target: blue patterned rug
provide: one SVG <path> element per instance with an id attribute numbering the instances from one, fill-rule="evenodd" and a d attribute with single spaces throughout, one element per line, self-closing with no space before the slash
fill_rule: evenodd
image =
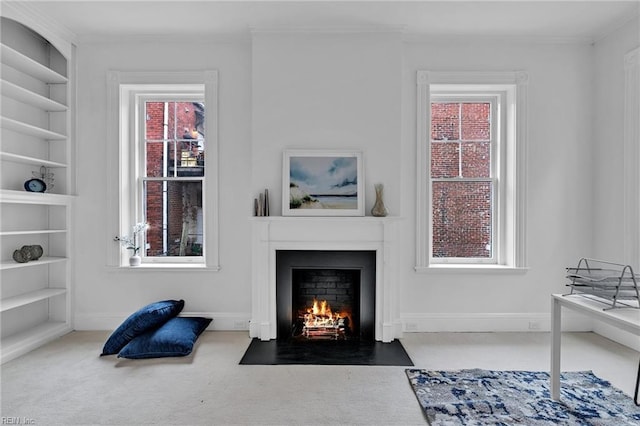
<path id="1" fill-rule="evenodd" d="M 406 374 L 430 425 L 434 426 L 525 425 L 529 426 L 544 425 L 578 425 L 611 426 L 640 425 L 640 407 L 636 406 L 631 398 L 591 372 L 567 372 L 561 374 L 561 402 L 551 400 L 549 374 L 545 372 L 513 371 L 490 371 L 477 369 L 454 371 L 431 371 L 416 369 L 406 369 Z"/>

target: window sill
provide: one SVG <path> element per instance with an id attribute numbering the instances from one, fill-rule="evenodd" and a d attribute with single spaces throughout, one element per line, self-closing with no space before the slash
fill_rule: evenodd
<path id="1" fill-rule="evenodd" d="M 133 266 L 125 265 L 108 267 L 112 271 L 148 271 L 146 272 L 155 271 L 177 271 L 181 272 L 190 271 L 199 271 L 216 272 L 220 270 L 220 266 L 209 266 L 202 264 L 188 264 L 168 263 L 163 264 L 144 264 L 137 266 Z"/>
<path id="2" fill-rule="evenodd" d="M 516 267 L 501 265 L 455 264 L 433 264 L 428 266 L 417 266 L 414 268 L 417 273 L 426 274 L 524 274 L 530 269 L 527 267 Z"/>

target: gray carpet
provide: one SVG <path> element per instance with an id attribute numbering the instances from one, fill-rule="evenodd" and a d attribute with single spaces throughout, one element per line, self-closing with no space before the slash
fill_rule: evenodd
<path id="1" fill-rule="evenodd" d="M 193 354 L 184 358 L 144 360 L 128 360 L 98 356 L 110 332 L 75 332 L 1 366 L 1 415 L 32 419 L 36 425 L 391 425 L 425 425 L 425 419 L 402 366 L 238 365 L 250 342 L 247 332 L 205 332 L 198 340 Z M 543 370 L 549 367 L 549 333 L 406 333 L 401 342 L 417 368 L 444 370 L 468 368 Z M 639 353 L 591 333 L 572 333 L 563 335 L 563 369 L 591 370 L 628 394 L 632 394 Z"/>
<path id="2" fill-rule="evenodd" d="M 406 381 L 402 367 L 328 366 L 285 365 L 281 366 L 238 365 L 250 342 L 247 332 L 205 332 L 199 339 L 192 354 L 188 357 L 141 360 L 118 359 L 114 356 L 98 357 L 108 332 L 75 332 L 45 347 L 5 364 L 2 370 L 2 415 L 33 419 L 36 425 L 247 425 L 277 424 L 281 425 L 386 424 L 406 425 L 423 424 L 424 418 Z"/>

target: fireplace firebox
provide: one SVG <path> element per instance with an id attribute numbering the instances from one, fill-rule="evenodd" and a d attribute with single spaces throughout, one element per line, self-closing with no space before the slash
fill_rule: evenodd
<path id="1" fill-rule="evenodd" d="M 288 340 L 293 339 L 303 341 L 326 340 L 345 340 L 374 341 L 375 327 L 375 251 L 325 251 L 303 250 L 277 250 L 276 255 L 276 305 L 278 340 Z"/>

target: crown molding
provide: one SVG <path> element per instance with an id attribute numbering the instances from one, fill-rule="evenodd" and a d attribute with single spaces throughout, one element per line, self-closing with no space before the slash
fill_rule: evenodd
<path id="1" fill-rule="evenodd" d="M 636 7 L 635 13 L 631 13 L 622 17 L 619 19 L 600 29 L 593 38 L 593 43 L 596 43 L 604 39 L 625 26 L 630 23 L 634 20 L 640 20 L 640 2 Z"/>
<path id="2" fill-rule="evenodd" d="M 552 36 L 525 36 L 503 35 L 485 35 L 463 34 L 451 34 L 447 35 L 443 34 L 427 33 L 407 33 L 403 33 L 403 42 L 408 43 L 431 43 L 435 44 L 448 43 L 465 43 L 469 44 L 486 43 L 496 44 L 497 43 L 514 45 L 519 44 L 558 45 L 591 45 L 594 41 L 592 37 L 574 37 Z"/>
<path id="3" fill-rule="evenodd" d="M 249 30 L 252 35 L 263 34 L 344 34 L 377 33 L 386 34 L 390 33 L 397 34 L 403 34 L 406 30 L 406 26 L 401 25 L 385 26 L 373 25 L 375 26 L 286 26 L 264 27 L 250 27 Z"/>
<path id="4" fill-rule="evenodd" d="M 162 34 L 126 35 L 82 35 L 77 38 L 79 44 L 122 43 L 182 43 L 186 42 L 193 43 L 251 43 L 251 37 L 246 33 L 233 33 L 185 34 L 174 35 Z"/>

